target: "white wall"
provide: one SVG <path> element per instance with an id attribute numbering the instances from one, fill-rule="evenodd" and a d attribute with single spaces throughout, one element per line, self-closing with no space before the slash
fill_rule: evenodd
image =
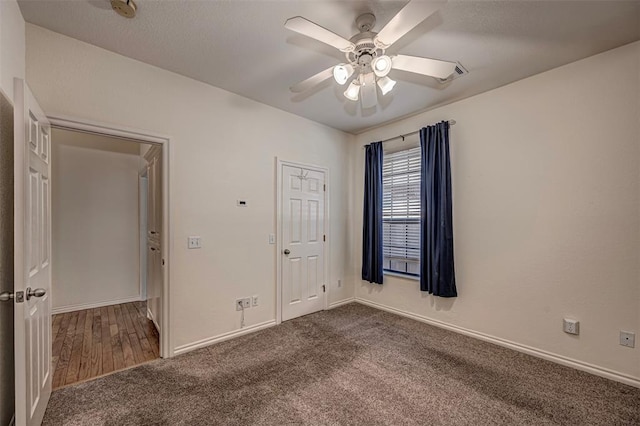
<path id="1" fill-rule="evenodd" d="M 52 134 L 52 306 L 54 312 L 63 312 L 141 299 L 140 288 L 138 177 L 140 159 L 138 143 L 75 132 L 53 129 Z"/>
<path id="2" fill-rule="evenodd" d="M 240 314 L 235 311 L 234 299 L 258 294 L 262 305 L 246 310 L 246 326 L 275 320 L 276 258 L 275 245 L 268 245 L 268 235 L 275 232 L 275 182 L 276 178 L 275 157 L 328 167 L 330 171 L 330 276 L 328 280 L 331 302 L 353 297 L 352 261 L 347 249 L 348 144 L 354 137 L 344 133 L 225 91 L 28 24 L 27 29 L 27 80 L 46 113 L 67 115 L 142 129 L 171 136 L 170 214 L 173 237 L 171 262 L 170 327 L 173 347 L 185 348 L 196 342 L 238 330 L 240 326 Z M 187 250 L 188 235 L 201 235 L 203 249 Z M 238 198 L 250 199 L 250 207 L 240 209 L 235 206 Z M 342 279 L 345 285 L 337 289 L 337 279 Z"/>
<path id="3" fill-rule="evenodd" d="M 16 0 L 2 0 L 0 3 L 0 88 L 11 101 L 13 101 L 13 92 L 14 78 L 16 77 L 24 79 L 25 73 L 25 23 Z"/>
<path id="4" fill-rule="evenodd" d="M 354 274 L 359 273 L 361 254 L 363 156 L 363 144 L 407 133 L 441 120 L 454 119 L 458 122 L 451 130 L 454 203 L 454 229 L 458 299 L 440 299 L 420 292 L 418 282 L 386 276 L 384 286 L 357 281 L 356 297 L 412 314 L 538 349 L 640 380 L 640 344 L 634 350 L 618 345 L 619 330 L 640 331 L 640 43 L 634 43 L 359 135 L 352 147 L 353 222 Z M 581 320 L 581 336 L 570 336 L 561 331 L 563 316 Z"/>

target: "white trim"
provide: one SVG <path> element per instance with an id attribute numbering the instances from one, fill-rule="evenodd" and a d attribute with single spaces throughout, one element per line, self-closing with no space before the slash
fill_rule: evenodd
<path id="1" fill-rule="evenodd" d="M 139 269 L 138 273 L 140 300 L 147 300 L 147 253 L 148 249 L 147 242 L 147 233 L 148 225 L 147 221 L 148 217 L 148 206 L 147 202 L 148 192 L 148 178 L 142 174 L 140 170 L 138 178 L 138 254 L 139 260 L 138 265 Z"/>
<path id="2" fill-rule="evenodd" d="M 160 328 L 151 310 L 147 306 L 147 315 L 148 319 L 152 321 L 156 329 L 157 332 Z"/>
<path id="3" fill-rule="evenodd" d="M 286 161 L 276 157 L 276 273 L 276 324 L 282 323 L 282 281 L 281 260 L 280 253 L 282 253 L 282 229 L 280 221 L 282 213 L 282 170 L 283 166 L 288 166 L 308 169 L 324 173 L 324 184 L 326 185 L 324 193 L 324 225 L 326 240 L 323 246 L 324 264 L 324 281 L 325 289 L 323 305 L 324 310 L 329 309 L 330 277 L 330 242 L 331 244 L 329 196 L 330 192 L 330 176 L 329 169 L 325 167 L 297 162 Z"/>
<path id="4" fill-rule="evenodd" d="M 171 195 L 170 176 L 170 159 L 173 155 L 171 137 L 146 131 L 108 123 L 104 123 L 61 115 L 47 116 L 52 127 L 120 138 L 146 143 L 158 144 L 162 146 L 162 165 L 163 217 L 163 223 L 161 249 L 164 254 L 162 259 L 165 261 L 163 279 L 163 285 L 161 298 L 162 304 L 162 309 L 160 333 L 160 357 L 167 358 L 173 356 L 172 336 L 170 332 L 170 317 L 171 311 L 170 296 L 170 267 L 173 256 L 173 239 L 170 212 L 170 199 Z"/>
<path id="5" fill-rule="evenodd" d="M 120 299 L 110 300 L 91 303 L 83 303 L 72 305 L 67 305 L 59 307 L 52 308 L 52 314 L 59 314 L 63 313 L 76 311 L 80 310 L 97 308 L 107 306 L 120 304 L 133 302 L 145 300 L 139 295 L 137 295 L 132 297 Z"/>
<path id="6" fill-rule="evenodd" d="M 400 273 L 391 271 L 386 271 L 386 270 L 382 272 L 384 276 L 390 276 L 402 279 L 414 281 L 420 281 L 420 276 L 414 276 Z"/>
<path id="7" fill-rule="evenodd" d="M 350 297 L 352 298 L 349 298 L 334 302 L 330 303 L 328 309 L 331 309 L 351 303 L 355 302 L 356 301 L 355 297 Z"/>
<path id="8" fill-rule="evenodd" d="M 629 385 L 640 388 L 640 379 L 629 375 L 581 361 L 563 356 L 536 348 L 518 343 L 447 323 L 420 315 L 356 297 L 356 302 L 365 305 L 396 314 L 451 331 L 521 352 L 556 363 L 583 371 L 602 377 Z"/>
<path id="9" fill-rule="evenodd" d="M 171 139 L 167 136 L 148 132 L 144 130 L 136 129 L 118 125 L 77 118 L 63 115 L 50 115 L 46 117 L 49 119 L 51 126 L 74 131 L 105 135 L 118 138 L 127 139 L 131 139 L 147 143 L 165 144 Z"/>
<path id="10" fill-rule="evenodd" d="M 265 322 L 260 323 L 243 328 L 204 339 L 191 343 L 179 346 L 174 349 L 174 355 L 178 355 L 217 343 L 228 340 L 248 334 L 277 325 L 275 320 L 270 320 Z"/>

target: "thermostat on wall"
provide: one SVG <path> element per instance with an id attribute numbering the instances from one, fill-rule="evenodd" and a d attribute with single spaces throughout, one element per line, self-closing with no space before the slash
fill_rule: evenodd
<path id="1" fill-rule="evenodd" d="M 243 200 L 239 199 L 238 201 L 237 199 L 237 206 L 240 207 L 247 207 L 248 205 L 248 200 Z"/>

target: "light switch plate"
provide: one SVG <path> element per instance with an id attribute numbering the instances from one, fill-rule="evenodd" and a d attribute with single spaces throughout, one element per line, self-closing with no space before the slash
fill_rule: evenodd
<path id="1" fill-rule="evenodd" d="M 269 244 L 275 244 L 276 241 L 275 234 L 269 234 Z"/>
<path id="2" fill-rule="evenodd" d="M 192 236 L 188 237 L 188 249 L 198 249 L 202 247 L 201 242 L 201 237 L 199 236 Z"/>

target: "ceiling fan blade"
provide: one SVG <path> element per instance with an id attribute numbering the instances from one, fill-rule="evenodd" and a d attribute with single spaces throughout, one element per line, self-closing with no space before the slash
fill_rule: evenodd
<path id="1" fill-rule="evenodd" d="M 396 69 L 443 79 L 445 79 L 451 75 L 455 70 L 457 66 L 457 63 L 427 58 L 403 55 L 397 55 L 392 58 L 393 69 Z"/>
<path id="2" fill-rule="evenodd" d="M 299 33 L 327 44 L 344 52 L 349 52 L 355 50 L 355 45 L 348 40 L 302 17 L 298 16 L 288 19 L 285 23 L 285 28 Z"/>
<path id="3" fill-rule="evenodd" d="M 371 108 L 377 106 L 377 94 L 375 77 L 373 72 L 362 75 L 361 82 L 360 96 L 362 105 L 362 108 Z"/>
<path id="4" fill-rule="evenodd" d="M 333 77 L 333 71 L 334 67 L 332 66 L 302 81 L 297 83 L 290 87 L 290 90 L 295 93 L 298 93 L 306 91 L 312 88 L 326 80 Z"/>
<path id="5" fill-rule="evenodd" d="M 448 0 L 423 1 L 425 0 L 412 0 L 392 18 L 378 33 L 374 40 L 377 47 L 386 49 L 412 29 L 442 7 Z"/>

